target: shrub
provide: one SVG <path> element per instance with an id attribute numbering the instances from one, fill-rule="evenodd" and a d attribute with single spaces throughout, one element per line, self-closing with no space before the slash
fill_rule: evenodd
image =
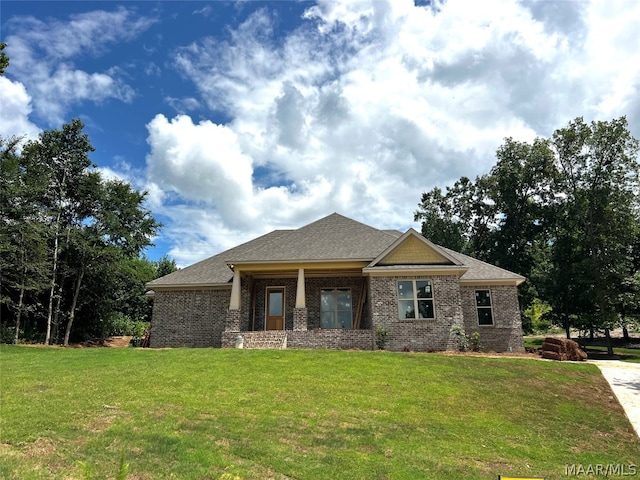
<path id="1" fill-rule="evenodd" d="M 553 309 L 550 306 L 539 299 L 536 298 L 528 308 L 523 311 L 523 330 L 526 334 L 537 333 L 546 333 L 551 329 L 553 325 L 549 315 Z"/>
<path id="2" fill-rule="evenodd" d="M 0 343 L 5 343 L 9 344 L 14 342 L 15 332 L 15 327 L 9 327 L 5 325 L 0 324 Z"/>
<path id="3" fill-rule="evenodd" d="M 149 324 L 143 321 L 134 321 L 127 315 L 120 313 L 115 313 L 108 319 L 105 331 L 105 336 L 127 336 L 142 337 L 147 329 Z"/>
<path id="4" fill-rule="evenodd" d="M 378 349 L 383 350 L 385 349 L 388 339 L 387 341 L 388 332 L 384 327 L 379 325 L 376 329 L 376 337 L 375 342 Z"/>
<path id="5" fill-rule="evenodd" d="M 480 333 L 476 331 L 476 332 L 473 333 L 469 339 L 469 346 L 471 350 L 472 351 L 476 352 L 480 352 L 482 348 L 482 345 L 480 339 Z"/>
<path id="6" fill-rule="evenodd" d="M 462 352 L 469 350 L 469 338 L 464 331 L 463 328 L 458 325 L 453 325 L 450 330 L 450 332 L 454 338 L 454 340 L 458 346 L 458 350 Z"/>

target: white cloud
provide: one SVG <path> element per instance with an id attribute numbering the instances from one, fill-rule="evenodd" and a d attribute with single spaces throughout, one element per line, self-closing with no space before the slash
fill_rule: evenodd
<path id="1" fill-rule="evenodd" d="M 20 137 L 24 136 L 25 140 L 30 139 L 35 139 L 40 131 L 38 127 L 29 121 L 29 116 L 32 110 L 31 99 L 23 84 L 19 82 L 14 82 L 0 75 L 0 137 L 7 138 L 15 136 Z"/>
<path id="2" fill-rule="evenodd" d="M 189 116 L 179 116 L 170 121 L 162 115 L 158 115 L 148 124 L 149 136 L 148 141 L 152 148 L 147 160 L 149 179 L 169 191 L 176 192 L 186 199 L 196 202 L 204 202 L 215 205 L 220 214 L 231 222 L 239 222 L 237 226 L 244 226 L 243 217 L 239 212 L 248 212 L 252 207 L 244 201 L 251 197 L 251 159 L 242 153 L 237 142 L 237 135 L 229 127 L 216 125 L 208 121 L 195 125 Z"/>
<path id="3" fill-rule="evenodd" d="M 45 22 L 30 16 L 11 18 L 7 28 L 13 33 L 6 38 L 6 50 L 11 59 L 11 66 L 7 73 L 11 76 L 19 79 L 25 85 L 33 99 L 33 111 L 52 124 L 62 123 L 66 112 L 70 105 L 85 100 L 99 102 L 111 97 L 126 102 L 131 101 L 134 94 L 132 88 L 119 77 L 116 69 L 99 72 L 89 72 L 76 68 L 71 61 L 87 55 L 98 56 L 106 51 L 107 45 L 132 39 L 148 28 L 155 20 L 136 16 L 132 10 L 120 7 L 112 11 L 95 11 L 71 16 L 68 21 L 53 20 Z"/>
<path id="4" fill-rule="evenodd" d="M 433 7 L 418 7 L 410 0 L 344 2 L 326 0 L 307 10 L 301 27 L 281 39 L 273 35 L 274 21 L 266 7 L 255 12 L 223 42 L 208 37 L 176 52 L 175 66 L 195 83 L 204 104 L 232 120 L 222 126 L 180 115 L 173 119 L 158 116 L 148 124 L 151 152 L 147 160 L 149 179 L 166 193 L 165 207 L 175 213 L 182 199 L 187 202 L 176 221 L 182 231 L 173 237 L 178 261 L 195 259 L 210 245 L 214 251 L 238 243 L 247 232 L 254 236 L 275 227 L 296 227 L 336 210 L 380 228 L 407 228 L 422 192 L 437 185 L 444 186 L 463 175 L 472 176 L 487 172 L 495 160 L 495 151 L 506 135 L 525 140 L 547 135 L 576 116 L 603 119 L 633 113 L 640 84 L 640 30 L 640 3 L 629 1 L 614 4 L 598 2 L 518 2 L 493 0 L 479 3 L 457 0 L 435 3 Z"/>
<path id="5" fill-rule="evenodd" d="M 201 107 L 200 103 L 197 99 L 192 97 L 178 98 L 168 96 L 165 99 L 166 103 L 172 107 L 177 113 L 182 114 L 192 111 L 199 110 Z"/>
<path id="6" fill-rule="evenodd" d="M 205 17 L 209 17 L 213 12 L 213 9 L 211 5 L 206 5 L 206 6 L 200 9 L 195 10 L 191 13 L 194 15 L 201 15 Z"/>

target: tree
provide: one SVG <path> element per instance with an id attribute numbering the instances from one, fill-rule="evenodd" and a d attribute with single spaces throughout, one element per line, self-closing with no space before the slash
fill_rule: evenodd
<path id="1" fill-rule="evenodd" d="M 97 313 L 104 311 L 114 286 L 108 283 L 114 278 L 110 273 L 120 263 L 138 257 L 161 227 L 144 206 L 146 193 L 135 191 L 127 182 L 104 180 L 88 158 L 93 149 L 80 121 L 74 120 L 59 130 L 49 130 L 42 133 L 37 140 L 27 142 L 20 153 L 16 147 L 20 139 L 1 140 L 0 225 L 0 294 L 3 317 L 16 328 L 14 342 L 18 339 L 24 314 L 28 313 L 39 319 L 47 319 L 42 330 L 46 345 L 58 337 L 59 327 L 64 327 L 64 343 L 68 344 L 72 329 L 81 311 Z M 149 267 L 148 281 L 154 278 L 156 267 L 152 262 Z"/>
<path id="2" fill-rule="evenodd" d="M 47 231 L 39 221 L 39 211 L 37 207 L 37 200 L 46 190 L 46 181 L 39 177 L 28 177 L 22 174 L 26 167 L 24 158 L 16 152 L 21 139 L 14 137 L 6 141 L 0 138 L 0 211 L 0 303 L 6 306 L 15 314 L 15 327 L 13 340 L 16 344 L 19 339 L 23 318 L 34 310 L 28 301 L 29 295 L 39 291 L 47 286 L 46 273 L 48 268 L 47 249 Z"/>
<path id="3" fill-rule="evenodd" d="M 423 194 L 419 207 L 414 216 L 415 221 L 422 221 L 422 234 L 435 243 L 457 251 L 484 259 L 488 259 L 492 241 L 491 235 L 492 225 L 496 222 L 494 205 L 488 196 L 490 189 L 491 177 L 486 176 L 476 178 L 475 183 L 466 177 L 462 177 L 451 187 L 446 187 L 446 194 L 442 195 L 442 190 L 438 188 Z"/>
<path id="4" fill-rule="evenodd" d="M 159 260 L 155 262 L 155 276 L 153 279 L 162 277 L 178 270 L 175 260 L 170 258 L 165 254 Z"/>
<path id="5" fill-rule="evenodd" d="M 6 48 L 7 44 L 5 43 L 0 43 L 0 75 L 4 75 L 6 69 L 9 65 L 10 61 L 9 62 L 9 57 L 5 54 L 3 50 Z"/>
<path id="6" fill-rule="evenodd" d="M 42 213 L 52 232 L 53 248 L 51 254 L 51 268 L 45 344 L 49 344 L 51 339 L 51 329 L 54 318 L 54 302 L 57 290 L 63 283 L 58 281 L 60 255 L 63 241 L 70 239 L 72 229 L 81 225 L 84 219 L 90 215 L 95 201 L 93 193 L 100 180 L 97 172 L 88 170 L 92 164 L 88 154 L 94 150 L 86 134 L 82 132 L 84 126 L 78 118 L 63 126 L 61 130 L 49 130 L 40 134 L 38 140 L 29 142 L 25 146 L 23 154 L 30 159 L 28 163 L 32 170 L 26 176 L 47 177 L 50 186 L 46 195 L 42 196 Z M 58 297 L 63 294 L 58 290 Z"/>
<path id="7" fill-rule="evenodd" d="M 619 320 L 618 300 L 623 281 L 632 269 L 630 249 L 638 236 L 639 177 L 640 169 L 638 162 L 639 143 L 629 132 L 626 119 L 622 117 L 608 122 L 593 122 L 589 125 L 579 118 L 569 123 L 567 127 L 556 131 L 551 139 L 560 172 L 555 186 L 557 202 L 554 234 L 550 240 L 554 264 L 552 274 L 556 281 L 549 292 L 554 310 L 564 317 L 562 321 L 569 334 L 570 316 L 581 317 L 585 326 L 603 328 L 606 334 Z"/>
<path id="8" fill-rule="evenodd" d="M 638 140 L 632 138 L 625 117 L 607 122 L 585 123 L 581 117 L 557 130 L 550 139 L 536 139 L 531 144 L 507 138 L 497 152 L 497 162 L 489 174 L 478 178 L 475 183 L 463 176 L 444 196 L 439 188 L 423 195 L 414 219 L 423 221 L 422 233 L 434 241 L 475 256 L 528 277 L 527 285 L 520 289 L 521 308 L 527 309 L 537 297 L 553 308 L 546 314 L 565 327 L 568 337 L 572 325 L 609 329 L 620 320 L 624 307 L 628 312 L 636 300 L 633 278 L 640 266 L 633 248 L 638 244 L 640 222 Z"/>
<path id="9" fill-rule="evenodd" d="M 153 218 L 148 210 L 141 206 L 147 193 L 134 191 L 128 183 L 120 181 L 107 181 L 98 186 L 97 197 L 92 214 L 81 223 L 71 237 L 75 275 L 73 295 L 63 345 L 68 345 L 72 326 L 74 321 L 78 299 L 85 274 L 95 264 L 104 264 L 115 263 L 122 256 L 126 257 L 137 256 L 143 248 L 150 244 L 150 240 L 157 232 L 159 225 Z"/>
<path id="10" fill-rule="evenodd" d="M 521 274 L 529 278 L 539 276 L 539 267 L 546 264 L 546 251 L 545 234 L 548 229 L 546 218 L 546 209 L 552 195 L 549 188 L 556 173 L 553 154 L 547 140 L 537 139 L 531 145 L 507 138 L 496 154 L 498 161 L 489 174 L 477 177 L 474 183 L 462 176 L 452 187 L 447 187 L 445 196 L 438 187 L 423 195 L 414 219 L 422 222 L 422 234 L 433 242 Z M 528 282 L 519 289 L 521 309 L 526 309 L 537 296 L 535 282 Z"/>

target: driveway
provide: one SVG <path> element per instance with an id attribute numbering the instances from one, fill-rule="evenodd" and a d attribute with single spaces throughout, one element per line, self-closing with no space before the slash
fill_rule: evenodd
<path id="1" fill-rule="evenodd" d="M 598 360 L 596 361 L 588 361 L 599 367 L 603 375 L 608 382 L 627 415 L 637 434 L 640 438 L 640 363 L 631 363 L 612 360 Z"/>

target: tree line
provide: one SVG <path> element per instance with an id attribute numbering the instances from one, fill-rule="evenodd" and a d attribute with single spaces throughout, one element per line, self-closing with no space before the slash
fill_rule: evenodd
<path id="1" fill-rule="evenodd" d="M 0 138 L 0 342 L 36 341 L 68 345 L 70 341 L 119 334 L 142 333 L 151 319 L 152 303 L 145 293 L 146 282 L 177 270 L 175 262 L 165 256 L 153 262 L 141 254 L 161 228 L 144 204 L 146 192 L 139 192 L 126 182 L 104 178 L 88 157 L 94 150 L 80 120 L 76 118 L 61 128 L 42 132 L 36 140 L 25 142 L 20 138 Z M 0 76 L 4 74 L 11 60 L 4 52 L 6 44 L 0 42 Z"/>
<path id="2" fill-rule="evenodd" d="M 444 190 L 437 188 L 423 194 L 414 218 L 422 223 L 422 235 L 434 242 L 528 277 L 519 291 L 524 330 L 531 331 L 536 321 L 544 320 L 564 328 L 568 337 L 573 327 L 590 333 L 602 329 L 608 337 L 611 328 L 622 326 L 627 335 L 627 325 L 640 317 L 640 225 L 639 142 L 631 135 L 625 118 L 587 123 L 580 117 L 554 132 L 550 138 L 537 138 L 529 143 L 506 138 L 496 153 L 497 162 L 489 172 L 472 180 L 463 176 Z"/>
<path id="3" fill-rule="evenodd" d="M 0 332 L 3 341 L 40 341 L 46 344 L 59 343 L 66 345 L 72 340 L 100 337 L 130 329 L 132 322 L 149 322 L 151 313 L 151 302 L 145 296 L 144 283 L 177 269 L 174 262 L 166 257 L 155 263 L 140 255 L 158 233 L 160 225 L 144 205 L 146 193 L 138 191 L 125 181 L 104 178 L 88 157 L 94 150 L 80 120 L 75 119 L 61 128 L 42 132 L 36 140 L 22 142 L 20 138 L 0 139 L 0 304 L 2 324 Z"/>

